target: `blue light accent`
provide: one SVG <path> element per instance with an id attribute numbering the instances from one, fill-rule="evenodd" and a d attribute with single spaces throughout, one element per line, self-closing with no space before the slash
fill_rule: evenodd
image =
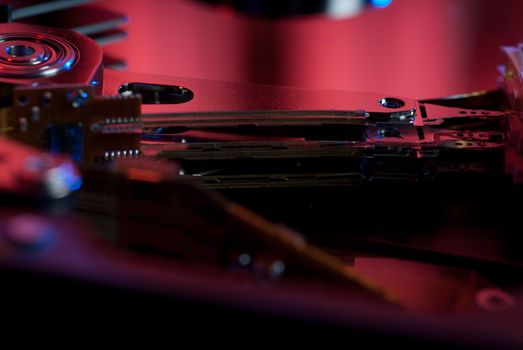
<path id="1" fill-rule="evenodd" d="M 78 190 L 81 186 L 82 185 L 82 181 L 81 177 L 77 175 L 76 171 L 72 164 L 68 163 L 62 163 L 59 168 L 60 176 L 71 192 Z"/>
<path id="2" fill-rule="evenodd" d="M 94 80 L 93 79 L 90 83 L 90 85 L 95 86 L 99 85 L 100 83 L 98 81 Z"/>
<path id="3" fill-rule="evenodd" d="M 69 70 L 72 66 L 74 62 L 74 60 L 72 59 L 68 61 L 64 64 L 64 69 L 67 70 Z"/>
<path id="4" fill-rule="evenodd" d="M 384 8 L 388 6 L 392 3 L 392 0 L 370 0 L 371 5 L 375 7 L 382 8 Z"/>
<path id="5" fill-rule="evenodd" d="M 160 134 L 159 136 L 153 135 L 145 135 L 141 137 L 145 140 L 154 141 L 162 140 L 163 138 Z"/>

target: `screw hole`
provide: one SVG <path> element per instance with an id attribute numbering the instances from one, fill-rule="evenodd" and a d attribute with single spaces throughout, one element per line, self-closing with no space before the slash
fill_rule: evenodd
<path id="1" fill-rule="evenodd" d="M 176 104 L 185 103 L 193 99 L 194 93 L 186 87 L 179 86 L 163 85 L 140 83 L 130 83 L 120 86 L 118 93 L 121 95 L 141 95 L 142 99 L 142 104 Z"/>
<path id="2" fill-rule="evenodd" d="M 384 107 L 393 109 L 400 108 L 404 106 L 405 106 L 405 102 L 403 100 L 396 98 L 390 97 L 386 97 L 379 100 L 379 104 Z"/>
<path id="3" fill-rule="evenodd" d="M 6 48 L 6 52 L 9 56 L 14 57 L 25 57 L 34 54 L 35 50 L 34 48 L 29 46 L 23 45 L 13 45 Z"/>

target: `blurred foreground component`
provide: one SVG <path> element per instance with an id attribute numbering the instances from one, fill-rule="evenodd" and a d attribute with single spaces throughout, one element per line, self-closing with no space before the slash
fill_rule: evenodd
<path id="1" fill-rule="evenodd" d="M 288 277 L 334 284 L 353 290 L 354 295 L 372 296 L 396 302 L 392 296 L 346 266 L 338 259 L 307 243 L 303 237 L 282 226 L 273 224 L 252 212 L 226 199 L 218 194 L 200 188 L 196 183 L 177 176 L 179 169 L 174 163 L 161 163 L 140 159 L 115 161 L 110 173 L 94 168 L 85 170 L 86 185 L 80 195 L 79 209 L 98 216 L 101 221 L 115 221 L 111 226 L 117 228 L 112 234 L 118 243 L 154 253 L 167 254 L 187 264 L 208 268 L 214 268 L 239 273 L 245 277 L 272 280 Z"/>
<path id="2" fill-rule="evenodd" d="M 49 154 L 16 142 L 9 140 L 4 137 L 0 137 L 0 191 L 7 194 L 25 197 L 31 197 L 37 200 L 53 200 L 63 198 L 68 196 L 80 188 L 82 182 L 79 171 L 71 160 L 64 156 L 53 156 Z"/>

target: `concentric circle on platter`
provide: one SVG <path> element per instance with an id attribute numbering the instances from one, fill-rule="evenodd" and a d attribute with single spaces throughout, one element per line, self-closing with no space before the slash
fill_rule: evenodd
<path id="1" fill-rule="evenodd" d="M 62 38 L 49 34 L 29 33 L 26 32 L 22 33 L 12 33 L 0 34 L 0 77 L 13 78 L 24 78 L 47 77 L 56 75 L 63 71 L 69 70 L 79 59 L 79 50 L 70 42 Z"/>

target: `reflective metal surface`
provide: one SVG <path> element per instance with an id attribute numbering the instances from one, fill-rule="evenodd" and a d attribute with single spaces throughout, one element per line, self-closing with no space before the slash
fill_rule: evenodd
<path id="1" fill-rule="evenodd" d="M 79 53 L 77 48 L 71 43 L 61 38 L 49 34 L 44 37 L 36 32 L 35 33 L 11 34 L 4 34 L 0 36 L 0 76 L 7 78 L 27 78 L 50 77 L 72 68 L 74 64 L 79 58 Z"/>
<path id="2" fill-rule="evenodd" d="M 94 82 L 99 86 L 102 78 L 102 52 L 99 46 L 89 39 L 76 33 L 58 29 L 51 29 L 22 24 L 0 24 L 0 70 L 0 82 L 20 85 L 29 85 L 35 83 L 84 83 L 88 84 Z"/>

